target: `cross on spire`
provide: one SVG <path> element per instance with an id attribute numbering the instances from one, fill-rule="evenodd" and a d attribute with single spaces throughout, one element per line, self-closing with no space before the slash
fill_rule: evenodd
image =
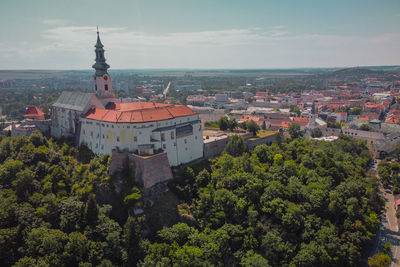
<path id="1" fill-rule="evenodd" d="M 97 41 L 95 47 L 96 57 L 95 61 L 96 63 L 92 66 L 96 71 L 96 76 L 102 76 L 105 74 L 107 74 L 107 70 L 110 66 L 106 63 L 106 58 L 105 60 L 104 53 L 103 44 L 102 44 L 100 39 L 98 27 L 97 28 Z"/>

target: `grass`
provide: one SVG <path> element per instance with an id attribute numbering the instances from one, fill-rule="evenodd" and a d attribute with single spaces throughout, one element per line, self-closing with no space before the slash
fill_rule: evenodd
<path id="1" fill-rule="evenodd" d="M 276 131 L 261 130 L 257 133 L 257 137 L 262 138 L 273 135 L 277 133 L 277 131 Z"/>
<path id="2" fill-rule="evenodd" d="M 207 128 L 216 128 L 220 129 L 219 128 L 218 122 L 214 121 L 208 121 L 204 123 L 204 126 Z"/>
<path id="3" fill-rule="evenodd" d="M 247 140 L 253 141 L 256 140 L 260 138 L 264 138 L 275 134 L 277 133 L 277 131 L 261 130 L 257 132 L 257 136 L 252 137 Z"/>

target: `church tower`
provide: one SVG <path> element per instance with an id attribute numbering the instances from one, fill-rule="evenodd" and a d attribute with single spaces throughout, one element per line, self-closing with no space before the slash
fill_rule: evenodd
<path id="1" fill-rule="evenodd" d="M 107 70 L 110 66 L 106 62 L 104 55 L 104 50 L 99 36 L 99 32 L 97 29 L 97 42 L 95 46 L 95 51 L 96 55 L 95 62 L 92 67 L 96 70 L 95 74 L 93 75 L 94 87 L 94 93 L 100 98 L 114 98 L 115 96 L 113 92 L 111 80 L 111 76 L 107 72 Z"/>
<path id="2" fill-rule="evenodd" d="M 316 110 L 315 103 L 313 100 L 312 106 L 311 113 L 309 117 L 309 127 L 313 127 L 316 126 Z"/>

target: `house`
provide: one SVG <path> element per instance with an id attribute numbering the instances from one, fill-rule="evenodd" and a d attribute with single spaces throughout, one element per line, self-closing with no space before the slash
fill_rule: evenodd
<path id="1" fill-rule="evenodd" d="M 44 120 L 45 118 L 45 113 L 38 108 L 39 107 L 33 106 L 27 106 L 25 112 L 24 117 L 25 119 L 34 120 Z"/>

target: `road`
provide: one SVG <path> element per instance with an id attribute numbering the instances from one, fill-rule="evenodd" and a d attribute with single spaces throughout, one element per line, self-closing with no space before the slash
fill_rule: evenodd
<path id="1" fill-rule="evenodd" d="M 169 82 L 167 86 L 164 90 L 163 93 L 163 94 L 165 98 L 167 94 L 171 84 L 171 82 Z"/>
<path id="2" fill-rule="evenodd" d="M 400 266 L 400 240 L 399 229 L 396 216 L 395 203 L 395 199 L 391 191 L 382 187 L 380 189 L 380 194 L 384 197 L 386 201 L 385 208 L 386 210 L 385 215 L 382 219 L 378 242 L 382 245 L 388 242 L 392 244 L 392 266 Z"/>
<path id="3" fill-rule="evenodd" d="M 391 267 L 398 266 L 400 267 L 400 237 L 398 224 L 396 216 L 395 204 L 395 200 L 394 196 L 389 188 L 384 188 L 381 184 L 379 192 L 380 196 L 384 197 L 385 201 L 385 212 L 380 224 L 380 228 L 378 232 L 378 237 L 374 240 L 376 240 L 372 251 L 372 255 L 378 252 L 380 247 L 389 241 L 392 245 L 392 262 Z M 372 168 L 376 171 L 377 169 L 377 163 L 376 162 Z"/>

